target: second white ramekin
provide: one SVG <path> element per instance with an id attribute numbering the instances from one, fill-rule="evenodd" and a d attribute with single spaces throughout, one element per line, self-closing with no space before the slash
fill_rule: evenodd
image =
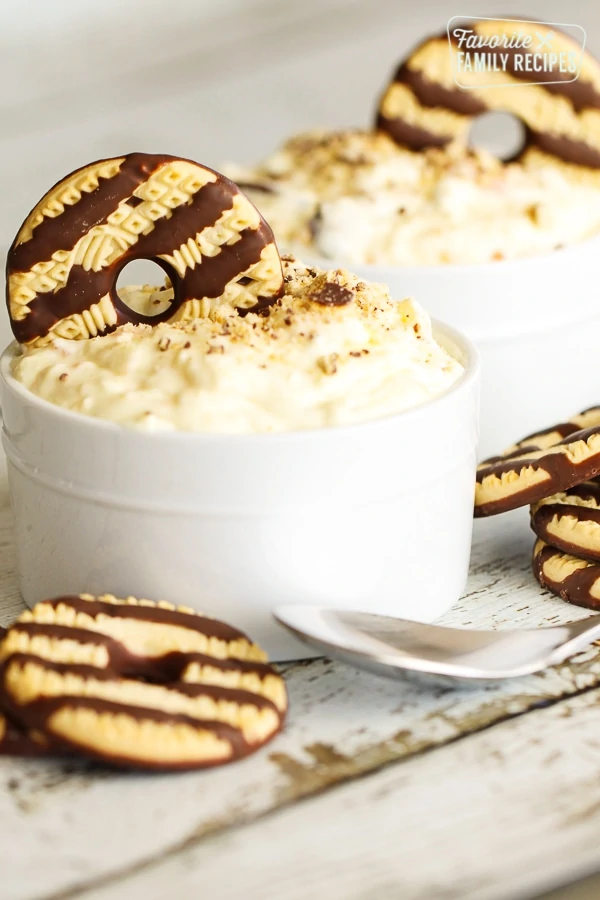
<path id="1" fill-rule="evenodd" d="M 10 375 L 15 346 L 8 347 L 0 361 L 0 396 L 3 413 L 3 442 L 7 457 L 15 523 L 19 585 L 27 605 L 62 593 L 101 592 L 168 600 L 190 606 L 244 628 L 277 660 L 307 656 L 307 651 L 272 621 L 271 610 L 282 603 L 315 603 L 430 621 L 438 617 L 458 599 L 466 580 L 471 540 L 479 381 L 477 352 L 453 330 L 437 325 L 436 337 L 467 366 L 464 374 L 447 393 L 422 406 L 391 417 L 353 426 L 302 432 L 242 436 L 178 433 L 142 433 L 61 409 L 34 396 Z"/>
<path id="2" fill-rule="evenodd" d="M 600 236 L 545 255 L 473 265 L 410 266 L 404 267 L 352 265 L 353 272 L 369 280 L 387 283 L 393 296 L 399 299 L 409 296 L 419 301 L 431 315 L 442 319 L 461 331 L 477 345 L 482 363 L 480 454 L 482 458 L 496 453 L 529 433 L 566 419 L 580 410 L 600 403 L 600 377 L 596 360 L 600 343 L 600 296 L 597 274 L 600 264 Z M 319 265 L 329 269 L 334 263 L 318 259 Z"/>

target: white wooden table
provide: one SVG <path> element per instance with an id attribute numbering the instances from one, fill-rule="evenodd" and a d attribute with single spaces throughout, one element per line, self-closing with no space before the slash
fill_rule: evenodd
<path id="1" fill-rule="evenodd" d="M 387 681 L 323 659 L 285 665 L 292 707 L 285 732 L 262 752 L 238 764 L 209 772 L 167 776 L 144 776 L 116 773 L 85 763 L 0 759 L 0 899 L 5 900 L 153 900 L 209 897 L 213 900 L 299 900 L 326 897 L 330 900 L 499 900 L 529 897 L 600 868 L 600 650 L 594 647 L 565 665 L 536 676 L 474 688 Z M 540 592 L 529 571 L 530 538 L 524 515 L 478 523 L 468 591 L 445 621 L 452 625 L 491 627 L 549 625 L 586 615 Z M 21 608 L 14 572 L 11 516 L 3 461 L 0 473 L 0 624 L 7 624 Z"/>

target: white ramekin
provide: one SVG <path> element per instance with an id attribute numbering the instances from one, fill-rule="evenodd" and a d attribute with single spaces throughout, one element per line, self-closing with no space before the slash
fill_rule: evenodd
<path id="1" fill-rule="evenodd" d="M 60 409 L 34 396 L 9 373 L 16 348 L 9 346 L 0 359 L 0 393 L 3 415 L 3 432 L 15 522 L 19 584 L 26 603 L 32 605 L 44 597 L 85 591 L 171 600 L 223 619 L 249 632 L 277 660 L 307 656 L 307 652 L 272 621 L 271 610 L 281 603 L 316 603 L 431 621 L 456 602 L 465 584 L 470 551 L 480 365 L 474 347 L 453 330 L 437 325 L 436 336 L 467 369 L 450 391 L 429 403 L 395 416 L 355 426 L 290 433 L 246 436 L 179 433 L 143 433 Z"/>
<path id="2" fill-rule="evenodd" d="M 442 319 L 461 331 L 478 346 L 482 365 L 480 452 L 482 457 L 494 454 L 529 433 L 562 420 L 585 408 L 600 403 L 600 379 L 597 361 L 600 344 L 600 294 L 596 278 L 600 262 L 600 236 L 541 256 L 485 264 L 401 267 L 352 265 L 353 271 L 365 279 L 387 283 L 396 299 L 411 296 L 422 304 L 432 316 Z M 330 269 L 333 262 L 317 259 L 318 264 Z"/>

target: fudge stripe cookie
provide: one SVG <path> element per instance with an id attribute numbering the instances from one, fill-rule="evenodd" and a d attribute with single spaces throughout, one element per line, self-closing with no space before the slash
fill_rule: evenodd
<path id="1" fill-rule="evenodd" d="M 537 536 L 553 546 L 567 553 L 592 560 L 600 561 L 600 485 L 596 482 L 587 482 L 539 501 L 531 507 L 531 527 Z"/>
<path id="2" fill-rule="evenodd" d="M 544 449 L 525 451 L 514 456 L 484 462 L 478 467 L 476 479 L 475 502 L 475 516 L 479 517 L 497 514 L 531 503 L 585 481 L 600 473 L 600 425 L 572 433 L 561 442 Z"/>
<path id="3" fill-rule="evenodd" d="M 52 188 L 28 215 L 7 255 L 7 301 L 13 332 L 20 343 L 44 342 L 49 335 L 73 339 L 93 337 L 128 322 L 152 324 L 194 318 L 210 310 L 213 301 L 228 302 L 242 310 L 259 309 L 274 302 L 283 292 L 283 273 L 272 231 L 248 198 L 226 177 L 192 161 L 169 156 L 138 154 L 98 161 L 73 172 Z M 115 290 L 119 272 L 130 260 L 148 258 L 163 268 L 173 284 L 174 298 L 168 309 L 155 316 L 144 316 L 126 305 Z"/>
<path id="4" fill-rule="evenodd" d="M 85 752 L 94 758 L 124 765 L 161 769 L 201 767 L 240 758 L 264 745 L 281 729 L 287 709 L 287 695 L 283 678 L 265 662 L 265 653 L 237 629 L 183 607 L 132 598 L 123 600 L 110 596 L 75 595 L 44 601 L 22 614 L 0 642 L 0 705 L 24 734 L 37 734 L 53 749 Z"/>
<path id="5" fill-rule="evenodd" d="M 533 573 L 539 584 L 569 603 L 594 610 L 600 610 L 600 565 L 592 562 L 586 561 L 560 551 L 548 545 L 542 540 L 538 540 L 534 547 L 532 565 Z"/>
<path id="6" fill-rule="evenodd" d="M 497 45 L 496 57 L 502 52 L 507 71 L 493 71 L 491 65 L 484 70 L 456 71 L 458 53 L 464 60 L 469 41 L 506 37 L 507 44 L 517 24 L 514 20 L 481 20 L 467 23 L 453 22 L 449 31 L 429 38 L 417 47 L 400 66 L 380 101 L 376 127 L 385 131 L 398 143 L 414 150 L 447 145 L 455 141 L 466 142 L 474 118 L 487 111 L 496 110 L 510 112 L 524 123 L 526 132 L 523 152 L 573 167 L 596 170 L 600 168 L 600 64 L 571 38 L 552 26 L 552 53 L 562 54 L 572 67 L 571 72 L 540 72 L 523 64 L 523 59 L 531 50 Z M 540 27 L 539 23 L 518 21 L 518 30 L 525 37 L 530 37 L 532 48 L 538 45 Z M 495 52 L 484 46 L 476 52 Z"/>

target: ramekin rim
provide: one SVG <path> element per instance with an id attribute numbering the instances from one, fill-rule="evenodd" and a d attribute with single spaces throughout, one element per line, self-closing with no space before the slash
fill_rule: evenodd
<path id="1" fill-rule="evenodd" d="M 521 270 L 529 268 L 544 268 L 549 261 L 590 250 L 600 250 L 600 232 L 580 241 L 569 244 L 541 253 L 528 256 L 476 263 L 445 263 L 414 265 L 406 265 L 386 263 L 351 263 L 342 262 L 338 259 L 331 259 L 310 251 L 309 262 L 326 269 L 338 265 L 350 266 L 358 270 L 357 275 L 363 270 L 374 271 L 379 270 L 397 273 L 403 272 L 412 275 L 430 273 L 457 275 L 474 275 L 502 270 Z"/>
<path id="2" fill-rule="evenodd" d="M 45 413 L 56 417 L 57 421 L 65 421 L 105 433 L 134 435 L 139 440 L 161 441 L 232 442 L 249 442 L 253 443 L 296 440 L 318 440 L 319 436 L 346 435 L 350 436 L 358 431 L 385 427 L 398 420 L 408 421 L 426 411 L 436 409 L 459 391 L 468 389 L 479 376 L 481 367 L 480 355 L 474 343 L 460 331 L 437 319 L 431 319 L 434 336 L 441 331 L 444 338 L 457 346 L 464 360 L 464 371 L 452 385 L 442 393 L 422 403 L 397 413 L 350 424 L 275 432 L 235 433 L 213 432 L 196 432 L 179 430 L 146 432 L 118 423 L 64 408 L 36 395 L 13 377 L 10 366 L 19 345 L 14 340 L 0 353 L 0 379 L 12 392 L 32 406 L 41 408 Z"/>

